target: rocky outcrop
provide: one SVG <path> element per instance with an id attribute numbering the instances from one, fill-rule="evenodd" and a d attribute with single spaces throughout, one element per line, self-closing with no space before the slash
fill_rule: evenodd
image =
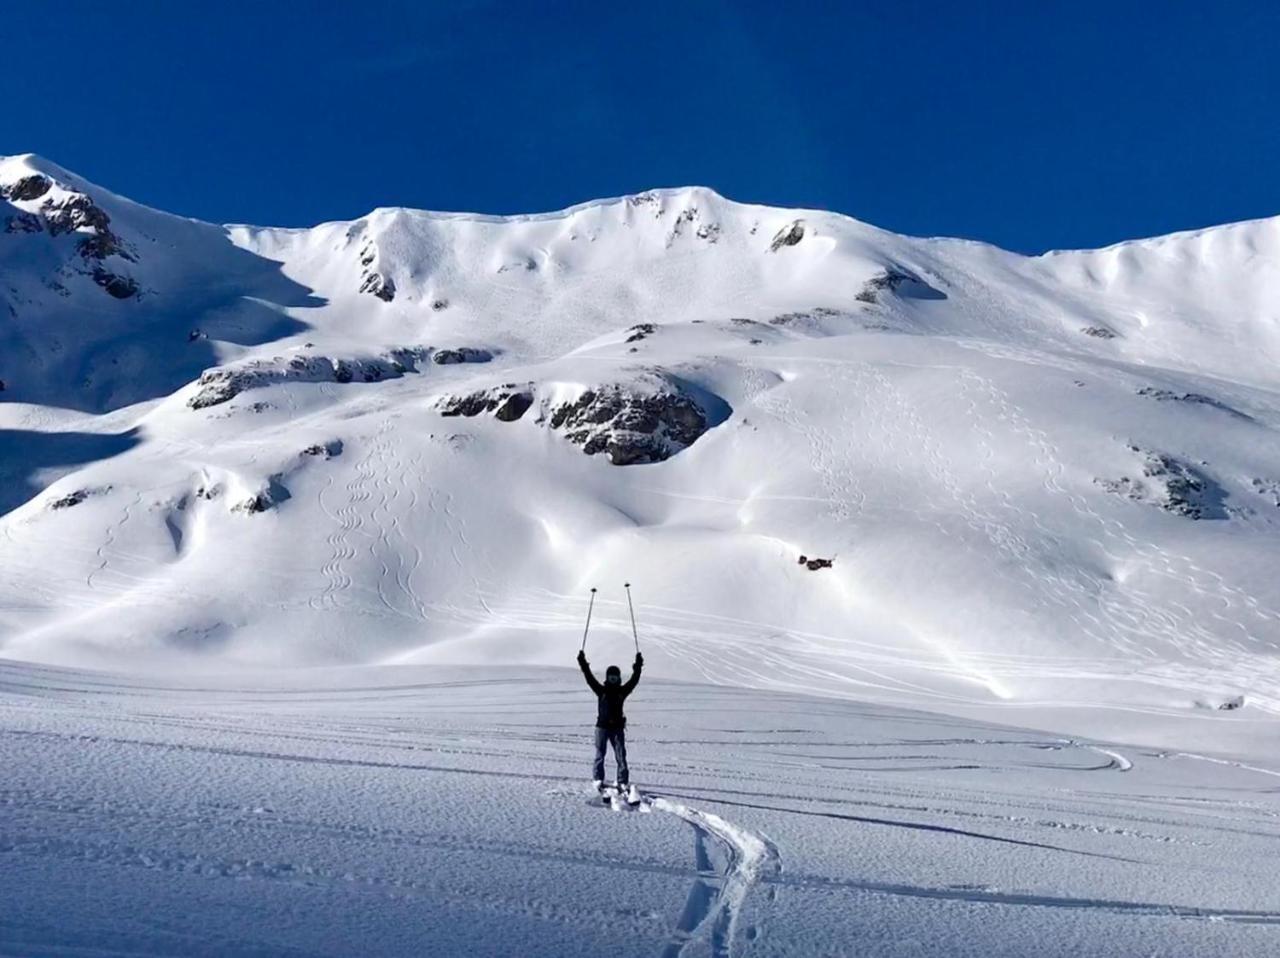
<path id="1" fill-rule="evenodd" d="M 35 200 L 47 193 L 52 186 L 52 182 L 45 176 L 38 174 L 31 174 L 16 181 L 8 186 L 0 185 L 0 197 L 16 202 L 23 202 Z"/>
<path id="2" fill-rule="evenodd" d="M 105 494 L 111 491 L 110 485 L 96 488 L 81 488 L 54 498 L 48 501 L 47 506 L 50 510 L 62 510 L 79 505 L 91 497 Z"/>
<path id="3" fill-rule="evenodd" d="M 207 370 L 197 382 L 199 391 L 188 399 L 187 404 L 191 409 L 201 409 L 224 403 L 245 391 L 281 382 L 330 382 L 342 384 L 358 381 L 373 382 L 401 377 L 408 372 L 417 372 L 418 364 L 424 361 L 430 351 L 420 347 L 394 349 L 380 356 L 337 359 L 325 356 L 276 357 L 264 360 L 252 360 L 236 365 Z"/>
<path id="4" fill-rule="evenodd" d="M 797 245 L 803 238 L 805 234 L 805 227 L 802 220 L 797 220 L 780 229 L 770 243 L 769 251 L 775 253 L 783 248 Z"/>
<path id="5" fill-rule="evenodd" d="M 562 432 L 569 441 L 581 446 L 587 455 L 606 454 L 613 465 L 629 465 L 664 461 L 689 446 L 705 433 L 712 423 L 710 414 L 699 397 L 676 378 L 652 369 L 629 381 L 586 388 L 575 400 L 551 405 L 545 411 L 545 419 L 550 428 Z M 727 405 L 720 412 L 727 413 Z"/>
<path id="6" fill-rule="evenodd" d="M 915 274 L 901 267 L 890 266 L 865 282 L 854 298 L 859 302 L 869 304 L 877 304 L 884 293 L 896 293 L 902 296 L 917 299 L 946 299 L 945 294 L 926 283 Z"/>
<path id="7" fill-rule="evenodd" d="M 379 256 L 378 249 L 373 240 L 366 238 L 359 252 L 359 259 L 362 270 L 359 292 L 370 294 L 385 302 L 394 301 L 396 288 L 394 281 L 378 269 L 377 263 Z"/>
<path id="8" fill-rule="evenodd" d="M 5 219 L 5 233 L 39 233 L 44 229 L 42 220 L 37 215 L 21 211 L 19 211 Z"/>
<path id="9" fill-rule="evenodd" d="M 810 557 L 804 555 L 800 555 L 797 563 L 804 566 L 810 571 L 816 571 L 826 568 L 832 568 L 834 563 L 833 559 Z"/>
<path id="10" fill-rule="evenodd" d="M 1197 467 L 1165 454 L 1141 449 L 1133 444 L 1128 449 L 1141 457 L 1141 475 L 1136 477 L 1124 476 L 1114 479 L 1095 479 L 1095 483 L 1108 492 L 1138 502 L 1155 506 L 1173 515 L 1193 519 L 1224 519 L 1229 517 L 1224 504 L 1225 493 L 1213 480 Z"/>
<path id="11" fill-rule="evenodd" d="M 1256 493 L 1263 497 L 1276 507 L 1280 509 L 1280 480 L 1261 478 L 1252 478 L 1251 484 Z"/>
<path id="12" fill-rule="evenodd" d="M 604 454 L 613 465 L 629 465 L 664 461 L 693 443 L 715 423 L 728 416 L 728 405 L 659 370 L 644 370 L 629 380 L 586 387 L 569 401 L 553 396 L 542 399 L 536 423 L 560 433 L 589 455 Z M 472 417 L 487 413 L 502 421 L 516 421 L 538 402 L 538 388 L 532 383 L 518 384 L 508 383 L 463 395 L 442 397 L 436 405 L 442 415 Z"/>
<path id="13" fill-rule="evenodd" d="M 288 489 L 283 483 L 284 476 L 280 473 L 269 477 L 265 488 L 232 505 L 230 511 L 247 515 L 259 514 L 267 511 L 290 499 L 291 495 Z"/>
<path id="14" fill-rule="evenodd" d="M 457 397 L 444 397 L 437 406 L 442 416 L 461 416 L 472 417 L 485 413 L 491 413 L 500 421 L 511 422 L 521 419 L 534 402 L 532 384 L 505 384 Z"/>
<path id="15" fill-rule="evenodd" d="M 321 457 L 326 460 L 332 459 L 342 454 L 344 447 L 343 440 L 335 439 L 322 444 L 315 444 L 305 447 L 300 454 L 307 457 Z"/>
<path id="16" fill-rule="evenodd" d="M 136 280 L 130 277 L 117 274 L 100 267 L 95 267 L 90 275 L 94 282 L 112 296 L 118 299 L 126 299 L 137 296 L 139 292 L 139 286 Z"/>
<path id="17" fill-rule="evenodd" d="M 1177 393 L 1170 390 L 1153 387 L 1144 387 L 1137 390 L 1137 395 L 1155 400 L 1159 402 L 1175 402 L 1206 406 L 1226 413 L 1240 419 L 1252 421 L 1252 417 L 1239 411 L 1217 399 L 1200 393 L 1188 392 Z"/>
<path id="18" fill-rule="evenodd" d="M 0 196 L 12 203 L 29 203 L 44 198 L 37 211 L 19 209 L 4 219 L 5 233 L 36 234 L 46 231 L 50 237 L 77 236 L 76 252 L 81 262 L 73 262 L 63 269 L 86 275 L 109 295 L 120 300 L 138 296 L 140 289 L 138 282 L 115 266 L 105 265 L 112 256 L 128 262 L 137 262 L 134 252 L 111 228 L 110 216 L 86 194 L 53 189 L 57 184 L 41 174 L 32 174 L 0 189 Z M 55 279 L 46 283 L 57 292 L 63 291 Z"/>
<path id="19" fill-rule="evenodd" d="M 1093 325 L 1080 328 L 1080 332 L 1089 336 L 1105 340 L 1109 340 L 1117 338 L 1117 334 L 1111 329 L 1101 326 Z"/>
<path id="20" fill-rule="evenodd" d="M 493 357 L 491 352 L 484 349 L 472 347 L 459 347 L 436 350 L 432 355 L 431 360 L 435 365 L 445 365 L 469 363 L 485 363 L 491 361 Z"/>
<path id="21" fill-rule="evenodd" d="M 385 302 L 394 301 L 396 290 L 394 282 L 390 277 L 386 277 L 377 272 L 365 272 L 358 292 L 370 294 Z"/>

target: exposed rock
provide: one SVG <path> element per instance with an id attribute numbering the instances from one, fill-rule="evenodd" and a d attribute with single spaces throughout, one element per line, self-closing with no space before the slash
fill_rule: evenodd
<path id="1" fill-rule="evenodd" d="M 437 365 L 444 365 L 466 363 L 484 363 L 492 360 L 492 353 L 485 349 L 470 347 L 459 347 L 437 350 L 431 357 L 433 363 Z"/>
<path id="2" fill-rule="evenodd" d="M 675 379 L 659 371 L 647 371 L 633 380 L 587 388 L 575 400 L 553 404 L 544 400 L 537 422 L 559 432 L 589 455 L 604 453 L 615 466 L 663 461 L 691 444 L 709 428 L 710 417 L 701 400 Z M 505 384 L 460 396 L 442 397 L 437 407 L 443 416 L 474 416 L 489 412 L 504 422 L 522 418 L 535 401 L 534 385 Z M 711 396 L 716 413 L 727 415 L 728 406 Z"/>
<path id="3" fill-rule="evenodd" d="M 439 298 L 431 302 L 431 307 L 433 311 L 441 311 L 447 308 L 450 304 L 448 298 Z"/>
<path id="4" fill-rule="evenodd" d="M 344 443 L 339 439 L 335 439 L 322 444 L 313 444 L 303 449 L 300 455 L 312 457 L 322 457 L 327 460 L 341 455 L 344 449 Z"/>
<path id="5" fill-rule="evenodd" d="M 57 236 L 66 233 L 86 228 L 95 231 L 109 231 L 110 218 L 107 213 L 95 204 L 90 197 L 84 194 L 72 194 L 60 201 L 46 200 L 41 209 L 51 235 Z"/>
<path id="6" fill-rule="evenodd" d="M 1143 457 L 1141 478 L 1123 476 L 1117 479 L 1094 479 L 1096 483 L 1107 492 L 1125 497 L 1133 501 L 1153 505 L 1171 514 L 1192 519 L 1224 519 L 1229 516 L 1224 504 L 1225 494 L 1215 482 L 1197 468 L 1165 454 L 1144 450 L 1132 445 L 1128 448 Z"/>
<path id="7" fill-rule="evenodd" d="M 133 278 L 119 275 L 108 271 L 100 267 L 95 267 L 90 275 L 93 281 L 110 295 L 118 299 L 125 299 L 137 296 L 139 289 L 138 283 Z"/>
<path id="8" fill-rule="evenodd" d="M 1208 406 L 1241 419 L 1252 421 L 1252 417 L 1235 409 L 1219 400 L 1202 394 L 1191 392 L 1176 393 L 1170 390 L 1152 387 L 1144 387 L 1137 390 L 1137 395 L 1163 402 L 1177 402 L 1195 404 Z"/>
<path id="9" fill-rule="evenodd" d="M 58 510 L 72 507 L 79 504 L 87 499 L 89 495 L 88 490 L 77 490 L 50 501 L 48 507 L 54 510 Z"/>
<path id="10" fill-rule="evenodd" d="M 501 386 L 479 391 L 460 397 L 446 397 L 440 401 L 438 408 L 442 416 L 461 416 L 472 417 L 488 412 L 492 413 L 503 422 L 519 420 L 533 404 L 531 385 L 505 384 Z"/>
<path id="11" fill-rule="evenodd" d="M 1092 337 L 1107 340 L 1115 339 L 1119 335 L 1109 328 L 1095 325 L 1091 326 L 1082 327 L 1080 331 L 1084 334 Z"/>
<path id="12" fill-rule="evenodd" d="M 31 174 L 16 181 L 8 187 L 0 186 L 0 195 L 15 202 L 22 202 L 37 199 L 47 193 L 53 184 L 48 178 L 40 174 Z"/>
<path id="13" fill-rule="evenodd" d="M 654 323 L 642 323 L 632 327 L 627 331 L 631 334 L 625 340 L 626 343 L 631 343 L 643 340 L 654 333 L 657 329 Z"/>
<path id="14" fill-rule="evenodd" d="M 581 446 L 588 455 L 606 453 L 613 465 L 628 465 L 663 461 L 695 442 L 708 429 L 708 417 L 699 404 L 664 377 L 654 376 L 639 384 L 613 384 L 585 390 L 575 401 L 558 405 L 549 410 L 549 424 L 552 429 L 563 430 L 567 439 Z"/>
<path id="15" fill-rule="evenodd" d="M 425 360 L 428 350 L 418 347 L 394 349 L 378 357 L 345 359 L 334 359 L 322 356 L 275 357 L 269 360 L 253 360 L 234 366 L 220 367 L 208 370 L 198 380 L 199 391 L 186 403 L 191 409 L 200 409 L 226 402 L 246 390 L 286 381 L 349 383 L 358 379 L 365 382 L 375 382 L 390 378 L 399 378 L 408 372 L 417 372 L 417 364 Z"/>
<path id="16" fill-rule="evenodd" d="M 371 294 L 385 302 L 390 302 L 394 300 L 396 290 L 394 282 L 390 277 L 385 277 L 377 272 L 369 272 L 364 275 L 363 281 L 358 292 Z"/>
<path id="17" fill-rule="evenodd" d="M 805 228 L 802 220 L 797 220 L 782 228 L 774 237 L 769 248 L 769 252 L 776 252 L 784 247 L 797 245 L 803 238 L 805 234 Z"/>
<path id="18" fill-rule="evenodd" d="M 269 477 L 267 488 L 237 503 L 231 507 L 231 512 L 249 515 L 262 513 L 291 498 L 289 491 L 282 483 L 280 474 Z"/>
<path id="19" fill-rule="evenodd" d="M 494 411 L 495 418 L 501 421 L 510 422 L 520 419 L 532 405 L 533 399 L 531 394 L 523 392 L 514 392 L 500 403 Z"/>
<path id="20" fill-rule="evenodd" d="M 798 560 L 798 564 L 806 566 L 809 571 L 816 571 L 825 568 L 829 568 L 833 567 L 834 559 L 811 557 L 800 555 Z"/>
<path id="21" fill-rule="evenodd" d="M 40 218 L 33 214 L 22 211 L 19 211 L 5 219 L 5 233 L 24 233 L 31 234 L 43 231 L 43 224 Z"/>
<path id="22" fill-rule="evenodd" d="M 894 292 L 920 299 L 943 299 L 945 295 L 927 284 L 914 274 L 899 267 L 890 267 L 867 280 L 860 291 L 855 296 L 856 300 L 863 303 L 872 304 L 879 302 L 880 295 L 885 292 Z"/>
<path id="23" fill-rule="evenodd" d="M 1278 508 L 1280 508 L 1280 480 L 1258 478 L 1254 478 L 1251 483 L 1256 492 L 1268 499 Z"/>
<path id="24" fill-rule="evenodd" d="M 1242 695 L 1236 695 L 1221 702 L 1217 707 L 1218 710 L 1226 711 L 1235 710 L 1243 707 L 1245 703 L 1245 697 Z"/>
<path id="25" fill-rule="evenodd" d="M 714 223 L 701 225 L 696 232 L 697 237 L 709 243 L 716 243 L 718 240 L 722 231 L 719 224 Z"/>

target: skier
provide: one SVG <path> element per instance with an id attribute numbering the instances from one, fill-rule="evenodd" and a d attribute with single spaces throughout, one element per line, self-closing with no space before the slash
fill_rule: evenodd
<path id="1" fill-rule="evenodd" d="M 587 683 L 598 698 L 597 718 L 594 737 L 595 753 L 593 771 L 594 782 L 598 790 L 604 790 L 604 771 L 607 745 L 612 747 L 617 769 L 617 787 L 624 791 L 629 783 L 629 771 L 626 759 L 624 701 L 635 688 L 639 681 L 643 664 L 643 656 L 637 651 L 634 662 L 632 675 L 626 683 L 622 683 L 620 668 L 614 664 L 607 667 L 605 683 L 600 683 L 592 673 L 584 651 L 579 651 L 577 660 Z"/>

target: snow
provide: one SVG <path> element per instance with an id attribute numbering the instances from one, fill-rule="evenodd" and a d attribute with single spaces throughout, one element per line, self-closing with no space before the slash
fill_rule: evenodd
<path id="1" fill-rule="evenodd" d="M 0 918 L 5 947 L 17 953 L 400 953 L 433 939 L 472 953 L 582 954 L 624 940 L 645 954 L 1026 953 L 1029 914 L 1039 941 L 1087 942 L 1087 953 L 1272 953 L 1276 902 L 1259 876 L 1271 848 L 1280 704 L 1280 392 L 1280 218 L 1027 258 L 975 242 L 898 236 L 834 213 L 738 204 L 701 187 L 658 190 L 530 216 L 494 217 L 383 208 L 355 221 L 294 230 L 205 224 L 137 205 L 34 155 L 0 158 L 0 635 L 10 781 L 0 831 L 17 916 Z M 583 792 L 585 713 L 570 665 L 594 585 L 593 661 L 631 659 L 624 581 L 633 582 L 647 665 L 630 747 L 652 814 L 615 816 Z M 459 398 L 527 393 L 528 408 L 481 403 L 451 417 Z M 428 363 L 446 349 L 489 362 Z M 125 899 L 157 902 L 145 921 Z"/>
<path id="2" fill-rule="evenodd" d="M 773 692 L 644 679 L 630 701 L 629 752 L 651 814 L 609 810 L 589 782 L 593 704 L 581 677 L 565 669 L 414 666 L 287 671 L 266 675 L 150 679 L 12 663 L 0 666 L 0 758 L 10 773 L 1 792 L 0 950 L 14 954 L 355 955 L 780 955 L 1273 954 L 1280 929 L 1280 896 L 1272 879 L 1280 835 L 1276 774 L 1235 764 L 1212 765 L 1186 754 L 1080 740 L 898 708 Z"/>

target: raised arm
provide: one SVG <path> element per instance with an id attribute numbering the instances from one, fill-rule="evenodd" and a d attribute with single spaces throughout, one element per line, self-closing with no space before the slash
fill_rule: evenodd
<path id="1" fill-rule="evenodd" d="M 634 661 L 632 674 L 628 680 L 623 686 L 623 691 L 624 695 L 628 695 L 632 692 L 639 682 L 643 665 L 643 657 L 638 651 Z"/>
<path id="2" fill-rule="evenodd" d="M 594 676 L 591 671 L 584 651 L 580 651 L 577 657 L 577 661 L 587 683 L 595 694 L 601 693 L 602 685 Z"/>

